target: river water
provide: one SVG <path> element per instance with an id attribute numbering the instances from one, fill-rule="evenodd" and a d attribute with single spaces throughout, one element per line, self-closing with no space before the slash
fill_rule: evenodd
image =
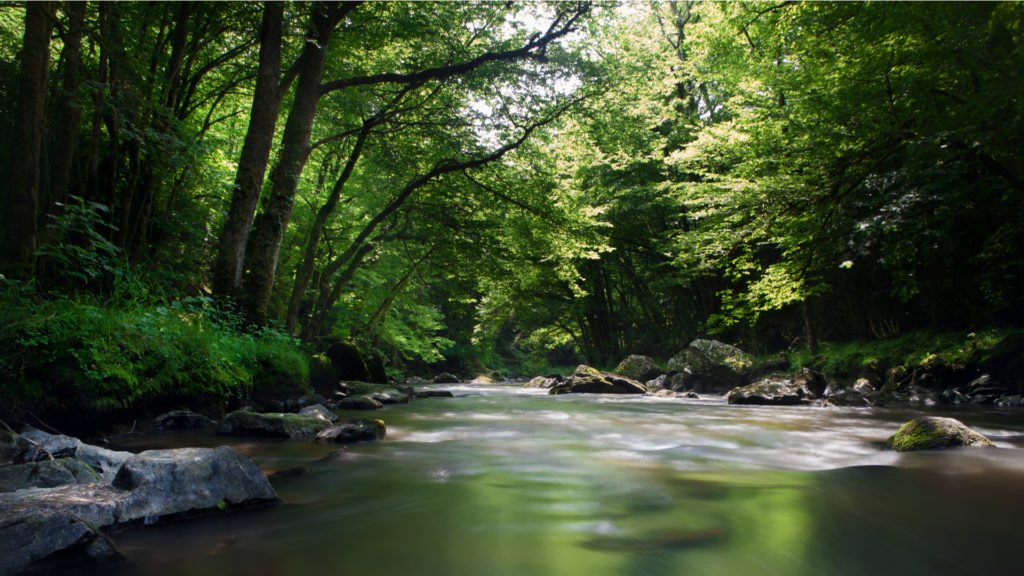
<path id="1" fill-rule="evenodd" d="M 1014 575 L 1024 574 L 1024 412 L 927 409 L 928 413 L 955 416 L 994 440 L 1001 449 L 970 449 L 901 455 L 882 449 L 881 442 L 904 422 L 926 410 L 894 409 L 729 406 L 720 398 L 694 400 L 594 395 L 547 396 L 546 391 L 507 386 L 455 386 L 456 398 L 419 400 L 372 413 L 387 422 L 387 440 L 341 449 L 305 441 L 257 442 L 192 433 L 155 434 L 123 440 L 117 447 L 133 450 L 191 445 L 232 445 L 255 458 L 267 472 L 305 465 L 311 474 L 273 481 L 282 501 L 272 506 L 129 530 L 114 537 L 129 562 L 124 575 L 215 575 L 606 576 Z M 348 417 L 367 417 L 367 413 L 338 413 Z"/>

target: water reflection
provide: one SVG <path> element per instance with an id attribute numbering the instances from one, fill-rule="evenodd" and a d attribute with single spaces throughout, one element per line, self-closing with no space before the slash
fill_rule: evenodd
<path id="1" fill-rule="evenodd" d="M 1015 533 L 1024 508 L 1019 491 L 1024 465 L 1019 446 L 1024 428 L 1015 414 L 973 412 L 963 417 L 1008 449 L 901 455 L 879 450 L 876 445 L 914 412 L 799 408 L 728 407 L 719 399 L 692 401 L 559 396 L 508 388 L 464 386 L 454 399 L 432 399 L 385 410 L 390 435 L 384 443 L 351 447 L 340 456 L 322 459 L 334 449 L 302 442 L 240 444 L 268 469 L 307 464 L 314 474 L 274 481 L 284 503 L 276 507 L 123 533 L 117 541 L 134 562 L 128 574 L 300 574 L 309 573 L 453 575 L 757 575 L 1016 574 Z M 196 443 L 194 437 L 162 436 L 138 440 L 152 444 Z"/>

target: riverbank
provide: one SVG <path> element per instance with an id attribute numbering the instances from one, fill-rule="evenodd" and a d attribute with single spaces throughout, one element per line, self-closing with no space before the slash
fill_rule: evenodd
<path id="1" fill-rule="evenodd" d="M 212 430 L 177 430 L 112 437 L 110 449 L 130 451 L 225 444 L 254 459 L 266 473 L 303 467 L 304 475 L 272 475 L 271 481 L 282 502 L 277 506 L 203 517 L 185 522 L 159 522 L 110 535 L 129 561 L 119 574 L 176 575 L 203 573 L 315 573 L 341 564 L 356 572 L 440 574 L 555 575 L 583 569 L 597 576 L 738 573 L 891 575 L 914 574 L 1011 573 L 1017 559 L 1014 528 L 1022 511 L 1015 496 L 1024 468 L 1024 428 L 1017 412 L 986 407 L 951 406 L 870 408 L 729 406 L 721 395 L 707 394 L 698 399 L 644 395 L 551 394 L 517 384 L 461 384 L 443 385 L 455 398 L 414 400 L 369 413 L 387 421 L 388 437 L 382 442 L 354 444 L 339 452 L 337 445 L 214 435 Z M 998 448 L 903 454 L 883 449 L 884 440 L 906 421 L 921 414 L 958 417 L 993 440 Z M 366 412 L 338 410 L 342 418 L 366 418 Z"/>

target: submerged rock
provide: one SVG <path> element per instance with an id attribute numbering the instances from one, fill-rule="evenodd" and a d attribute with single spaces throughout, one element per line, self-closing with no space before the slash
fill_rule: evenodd
<path id="1" fill-rule="evenodd" d="M 579 365 L 574 374 L 549 390 L 549 394 L 584 393 L 630 394 L 643 394 L 647 391 L 644 385 L 635 380 L 611 373 L 602 372 L 594 368 L 584 365 Z"/>
<path id="2" fill-rule="evenodd" d="M 628 356 L 624 359 L 613 369 L 613 373 L 617 374 L 642 382 L 653 379 L 661 374 L 662 372 L 650 357 L 635 354 Z"/>
<path id="3" fill-rule="evenodd" d="M 892 436 L 887 439 L 886 443 L 891 449 L 902 452 L 970 446 L 987 447 L 995 446 L 992 442 L 984 436 L 968 427 L 958 420 L 945 417 L 919 417 L 906 423 Z"/>
<path id="4" fill-rule="evenodd" d="M 175 410 L 160 415 L 155 418 L 153 424 L 155 429 L 166 430 L 189 429 L 200 429 L 215 425 L 213 420 L 201 414 L 186 410 Z"/>
<path id="5" fill-rule="evenodd" d="M 345 444 L 355 442 L 381 440 L 385 438 L 386 432 L 385 422 L 379 420 L 353 420 L 335 425 L 320 432 L 316 438 L 318 442 L 329 442 Z"/>
<path id="6" fill-rule="evenodd" d="M 331 423 L 321 419 L 303 415 L 286 413 L 259 413 L 243 411 L 238 411 L 227 414 L 216 430 L 218 435 L 282 438 L 312 438 Z"/>

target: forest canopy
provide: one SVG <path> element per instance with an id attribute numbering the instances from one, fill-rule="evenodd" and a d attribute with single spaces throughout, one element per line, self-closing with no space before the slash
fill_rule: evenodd
<path id="1" fill-rule="evenodd" d="M 352 342 L 394 368 L 445 364 L 465 368 L 534 369 L 582 361 L 607 367 L 631 352 L 666 358 L 697 336 L 721 338 L 758 353 L 817 346 L 819 341 L 879 340 L 911 332 L 1020 327 L 1024 319 L 1024 4 L 1017 2 L 653 2 L 267 2 L 8 2 L 0 6 L 0 172 L 3 234 L 0 267 L 5 332 L 0 361 L 6 379 L 31 377 L 25 350 L 50 348 L 59 339 L 39 325 L 40 314 L 64 319 L 70 332 L 79 313 L 115 315 L 141 340 L 169 317 L 238 337 L 230 352 L 251 359 L 257 346 L 271 364 L 289 364 L 282 342 L 301 342 L 315 351 L 332 341 Z M 252 380 L 226 364 L 211 387 Z M 181 352 L 181 365 L 208 362 Z M 131 372 L 122 378 L 135 387 L 143 376 Z"/>

